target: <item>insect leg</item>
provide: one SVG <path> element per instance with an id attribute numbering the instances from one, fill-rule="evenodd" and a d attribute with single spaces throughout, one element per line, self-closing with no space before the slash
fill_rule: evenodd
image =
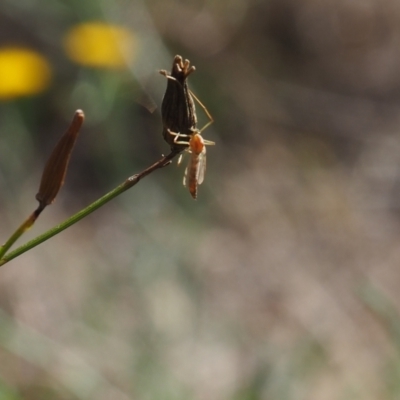
<path id="1" fill-rule="evenodd" d="M 185 138 L 189 138 L 193 136 L 189 134 L 187 134 L 177 133 L 173 132 L 169 129 L 167 129 L 168 133 L 173 136 L 175 136 L 174 141 L 175 144 L 180 144 L 189 145 L 189 141 L 180 141 L 179 139 L 180 137 Z"/>
<path id="2" fill-rule="evenodd" d="M 174 77 L 168 74 L 169 73 L 165 70 L 159 70 L 159 73 L 164 76 L 168 79 L 169 79 L 176 82 L 178 84 L 182 87 L 181 83 Z"/>
<path id="3" fill-rule="evenodd" d="M 211 115 L 206 107 L 190 89 L 189 91 L 192 96 L 202 108 L 209 119 L 209 122 L 199 131 L 200 133 L 203 131 L 213 123 L 214 121 L 213 117 Z"/>

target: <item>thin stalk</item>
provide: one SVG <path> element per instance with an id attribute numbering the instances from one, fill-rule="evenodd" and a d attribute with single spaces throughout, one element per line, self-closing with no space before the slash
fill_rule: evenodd
<path id="1" fill-rule="evenodd" d="M 0 267 L 8 262 L 49 239 L 76 223 L 82 219 L 107 203 L 111 200 L 135 185 L 143 178 L 158 169 L 169 165 L 171 161 L 180 151 L 173 150 L 167 156 L 163 156 L 160 160 L 141 172 L 128 178 L 124 182 L 108 193 L 85 208 L 58 225 L 7 254 L 0 259 Z M 4 246 L 8 246 L 7 250 L 21 235 L 26 229 L 26 224 L 31 220 L 32 216 L 31 215 L 12 236 L 3 247 L 0 247 L 0 252 L 4 253 Z M 12 244 L 8 245 L 12 237 Z"/>
<path id="2" fill-rule="evenodd" d="M 25 232 L 31 228 L 38 217 L 43 210 L 44 207 L 40 205 L 21 225 L 10 237 L 7 241 L 3 246 L 0 246 L 0 262 L 6 253 L 12 246 L 22 235 Z"/>

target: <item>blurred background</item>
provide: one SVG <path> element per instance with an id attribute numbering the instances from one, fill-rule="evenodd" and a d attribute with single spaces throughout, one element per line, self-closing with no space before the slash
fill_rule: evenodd
<path id="1" fill-rule="evenodd" d="M 150 175 L 139 184 L 66 231 L 3 266 L 0 271 L 0 399 L 226 400 L 291 399 L 400 399 L 400 201 L 400 7 L 396 0 L 190 0 L 85 0 L 1 0 L 0 7 L 0 242 L 4 242 L 36 207 L 35 196 L 45 160 L 79 107 L 87 116 L 73 154 L 67 180 L 54 205 L 47 208 L 19 245 L 56 225 L 160 158 L 169 148 L 162 138 L 160 107 L 167 80 L 157 70 L 170 69 L 175 53 L 189 59 L 198 70 L 190 77 L 190 86 L 216 120 L 202 135 L 217 144 L 208 148 L 206 179 L 195 202 L 182 184 L 184 166 L 171 165 Z M 198 106 L 199 128 L 208 120 Z"/>

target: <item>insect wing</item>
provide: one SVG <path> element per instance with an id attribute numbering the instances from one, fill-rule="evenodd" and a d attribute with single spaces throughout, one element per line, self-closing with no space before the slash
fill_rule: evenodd
<path id="1" fill-rule="evenodd" d="M 197 183 L 200 185 L 204 180 L 205 173 L 206 169 L 206 147 L 205 145 L 202 151 L 198 156 L 199 157 L 198 161 L 197 172 L 196 170 Z"/>
<path id="2" fill-rule="evenodd" d="M 189 155 L 187 166 L 185 170 L 184 176 L 183 179 L 183 184 L 185 187 L 189 186 L 189 182 L 191 174 L 193 161 L 192 159 L 193 155 L 190 153 L 188 153 Z"/>
<path id="3" fill-rule="evenodd" d="M 205 146 L 200 154 L 191 153 L 190 156 L 187 167 L 186 167 L 183 180 L 183 185 L 187 187 L 191 185 L 191 180 L 196 184 L 201 184 L 204 180 L 205 173 L 206 167 L 206 149 Z"/>
<path id="4" fill-rule="evenodd" d="M 188 165 L 185 170 L 184 176 L 183 179 L 183 184 L 186 188 L 188 185 L 188 174 L 189 166 L 191 165 Z M 190 164 L 190 161 L 189 162 Z"/>

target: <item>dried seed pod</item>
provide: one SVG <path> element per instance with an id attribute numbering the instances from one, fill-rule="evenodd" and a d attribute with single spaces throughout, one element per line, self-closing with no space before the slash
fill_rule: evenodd
<path id="1" fill-rule="evenodd" d="M 39 208 L 43 209 L 48 205 L 54 202 L 55 198 L 57 195 L 64 182 L 71 154 L 84 119 L 84 114 L 82 110 L 77 110 L 70 126 L 60 139 L 51 154 L 44 168 L 41 180 L 39 191 L 36 196 L 36 198 L 39 202 Z"/>
<path id="2" fill-rule="evenodd" d="M 187 79 L 190 74 L 195 71 L 195 67 L 190 65 L 190 60 L 183 61 L 182 56 L 176 55 L 173 61 L 171 73 L 169 74 L 164 69 L 159 72 L 168 79 L 167 88 L 162 103 L 161 111 L 163 126 L 163 136 L 165 140 L 170 146 L 171 150 L 182 151 L 188 147 L 189 143 L 189 135 L 192 135 L 196 128 L 197 120 L 194 102 L 187 84 Z M 172 135 L 171 132 L 178 134 L 183 136 L 177 139 L 177 135 Z M 181 142 L 187 142 L 187 145 Z M 177 143 L 179 140 L 181 143 Z"/>

